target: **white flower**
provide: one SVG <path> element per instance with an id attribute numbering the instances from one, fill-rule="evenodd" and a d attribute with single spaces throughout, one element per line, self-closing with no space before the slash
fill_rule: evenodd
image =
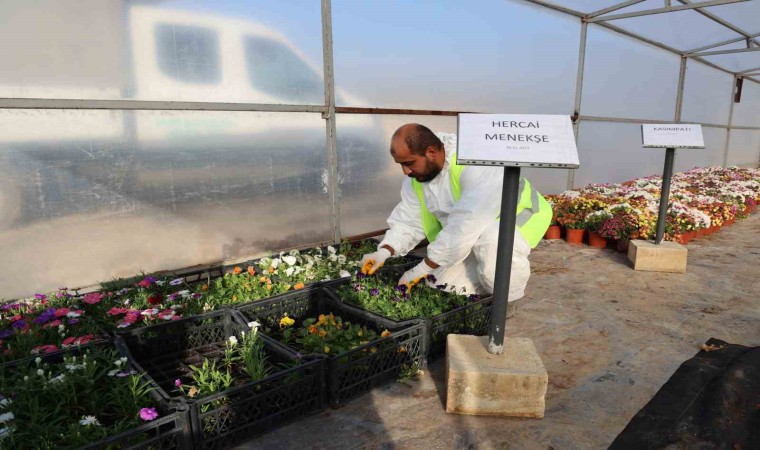
<path id="1" fill-rule="evenodd" d="M 118 325 L 117 324 L 117 328 L 126 328 L 130 326 L 130 323 L 124 322 L 123 322 Z"/>
<path id="2" fill-rule="evenodd" d="M 228 339 L 229 343 L 234 346 L 235 345 L 239 342 L 235 336 L 230 336 Z"/>
<path id="3" fill-rule="evenodd" d="M 101 425 L 100 424 L 99 422 L 95 416 L 83 416 L 79 423 L 83 426 L 97 425 Z"/>
<path id="4" fill-rule="evenodd" d="M 8 405 L 11 404 L 11 400 L 3 397 L 0 397 L 0 407 L 3 407 Z"/>
<path id="5" fill-rule="evenodd" d="M 288 267 L 285 272 L 287 276 L 292 276 L 295 270 L 295 268 L 293 267 Z"/>
<path id="6" fill-rule="evenodd" d="M 79 317 L 83 314 L 79 313 L 76 312 L 72 311 L 66 314 L 66 316 L 70 318 L 74 318 Z"/>
<path id="7" fill-rule="evenodd" d="M 328 258 L 331 262 L 334 262 L 338 260 L 338 257 L 334 254 L 330 254 Z"/>
<path id="8" fill-rule="evenodd" d="M 62 324 L 58 326 L 58 329 L 59 333 L 63 334 L 65 331 L 65 326 Z"/>
<path id="9" fill-rule="evenodd" d="M 49 383 L 56 383 L 63 382 L 65 379 L 65 375 L 63 374 L 61 374 L 49 380 Z"/>
<path id="10" fill-rule="evenodd" d="M 208 303 L 205 303 L 203 307 L 203 311 L 205 312 L 210 311 L 214 308 Z"/>
<path id="11" fill-rule="evenodd" d="M 247 324 L 249 328 L 254 329 L 255 329 L 261 326 L 261 324 L 260 323 L 256 321 L 252 321 Z"/>
<path id="12" fill-rule="evenodd" d="M 39 357 L 35 358 L 35 361 L 36 365 L 39 365 L 42 361 L 43 360 Z"/>
<path id="13" fill-rule="evenodd" d="M 22 380 L 27 381 L 29 380 L 29 377 L 28 376 L 24 376 L 24 379 Z"/>
<path id="14" fill-rule="evenodd" d="M 14 415 L 12 412 L 8 412 L 1 415 L 0 416 L 0 423 L 4 423 L 14 419 L 15 416 Z"/>
<path id="15" fill-rule="evenodd" d="M 178 291 L 177 294 L 183 297 L 186 297 L 190 295 L 190 291 L 188 290 L 180 290 L 182 291 Z"/>
<path id="16" fill-rule="evenodd" d="M 120 370 L 119 369 L 115 369 L 108 372 L 108 376 L 112 377 L 116 375 L 116 373 L 120 372 Z"/>
<path id="17" fill-rule="evenodd" d="M 294 256 L 285 256 L 281 259 L 290 266 L 294 266 L 297 262 L 297 258 Z"/>
<path id="18" fill-rule="evenodd" d="M 332 246 L 328 246 L 327 251 L 328 249 L 328 253 L 333 254 L 333 255 L 336 254 L 336 249 Z"/>
<path id="19" fill-rule="evenodd" d="M 152 316 L 158 314 L 159 310 L 156 308 L 150 308 L 152 309 L 148 309 L 141 312 L 142 315 L 148 316 Z"/>
<path id="20" fill-rule="evenodd" d="M 350 277 L 351 275 L 348 271 L 344 270 L 342 270 L 339 272 L 339 276 L 342 277 Z"/>
<path id="21" fill-rule="evenodd" d="M 12 429 L 5 427 L 7 428 L 4 428 L 0 429 L 0 439 L 4 439 L 6 436 L 10 434 L 11 430 Z"/>
<path id="22" fill-rule="evenodd" d="M 79 369 L 83 369 L 84 367 L 83 365 L 71 364 L 66 364 L 65 368 L 66 367 L 72 374 L 75 371 Z"/>
<path id="23" fill-rule="evenodd" d="M 290 256 L 298 256 L 300 252 L 296 249 L 294 249 L 289 252 Z"/>
<path id="24" fill-rule="evenodd" d="M 44 376 L 44 370 L 42 369 L 38 369 L 37 371 L 37 375 L 40 376 Z"/>
<path id="25" fill-rule="evenodd" d="M 338 255 L 337 259 L 339 264 L 344 265 L 342 264 L 346 264 L 347 259 L 345 255 Z"/>
<path id="26" fill-rule="evenodd" d="M 166 282 L 162 280 L 156 280 L 155 283 L 156 285 L 161 286 L 165 284 Z"/>
<path id="27" fill-rule="evenodd" d="M 272 260 L 271 265 L 273 269 L 277 269 L 281 261 L 279 258 L 275 258 L 277 259 Z"/>

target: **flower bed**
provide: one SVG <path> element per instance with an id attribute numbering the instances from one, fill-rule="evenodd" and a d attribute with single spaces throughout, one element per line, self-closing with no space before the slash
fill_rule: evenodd
<path id="1" fill-rule="evenodd" d="M 395 278 L 390 278 L 383 276 L 367 276 L 359 272 L 350 280 L 343 280 L 327 283 L 326 286 L 342 301 L 394 321 L 400 321 L 412 319 L 425 319 L 428 340 L 427 351 L 428 356 L 437 356 L 445 352 L 447 334 L 463 334 L 486 335 L 490 320 L 492 297 L 481 298 L 477 295 L 465 295 L 444 291 L 445 285 L 440 285 L 435 288 L 419 283 L 409 291 L 405 285 L 397 286 Z M 429 274 L 428 280 L 435 284 L 435 278 Z"/>
<path id="2" fill-rule="evenodd" d="M 173 412 L 156 392 L 157 387 L 145 377 L 109 341 L 17 361 L 0 367 L 0 448 L 31 448 L 46 449 L 75 448 L 186 448 L 189 444 L 189 425 L 185 412 Z"/>
<path id="3" fill-rule="evenodd" d="M 71 305 L 69 300 L 73 296 L 65 289 L 61 289 L 55 294 L 48 296 L 37 294 L 33 302 L 6 303 L 0 306 L 0 361 L 10 361 L 27 357 L 31 355 L 45 354 L 107 338 L 102 328 L 98 325 L 96 317 L 87 313 L 78 305 Z"/>
<path id="4" fill-rule="evenodd" d="M 286 343 L 295 351 L 326 356 L 328 397 L 332 404 L 338 404 L 365 393 L 374 387 L 399 378 L 415 374 L 424 364 L 424 326 L 419 320 L 399 323 L 383 319 L 351 306 L 342 304 L 325 289 L 317 287 L 285 294 L 275 298 L 253 302 L 235 307 L 249 320 L 260 322 L 265 332 Z"/>
<path id="5" fill-rule="evenodd" d="M 760 170 L 747 168 L 736 168 L 709 167 L 695 169 L 673 175 L 668 211 L 665 220 L 665 239 L 686 243 L 696 235 L 729 224 L 753 211 L 760 200 Z M 554 223 L 573 229 L 584 229 L 595 232 L 607 239 L 626 241 L 633 239 L 653 239 L 658 215 L 661 184 L 661 177 L 651 176 L 620 184 L 591 185 L 554 196 L 547 196 L 554 209 Z"/>
<path id="6" fill-rule="evenodd" d="M 154 326 L 120 333 L 129 352 L 152 379 L 160 386 L 159 392 L 166 400 L 183 402 L 189 406 L 195 448 L 224 449 L 300 417 L 321 409 L 324 404 L 324 373 L 322 360 L 298 358 L 275 342 L 249 329 L 233 310 L 223 310 Z"/>

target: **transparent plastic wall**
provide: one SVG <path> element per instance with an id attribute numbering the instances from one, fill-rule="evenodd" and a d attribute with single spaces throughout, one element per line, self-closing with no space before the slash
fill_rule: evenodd
<path id="1" fill-rule="evenodd" d="M 395 206 L 399 202 L 402 182 L 405 178 L 400 165 L 396 164 L 390 154 L 390 139 L 395 130 L 406 123 L 419 123 L 426 126 L 435 132 L 456 133 L 456 117 L 397 115 L 372 115 L 338 114 L 336 125 L 338 129 L 337 136 L 341 201 L 341 235 L 348 236 L 360 234 L 387 228 L 386 220 Z M 361 184 L 350 185 L 348 180 L 362 180 Z"/>
<path id="2" fill-rule="evenodd" d="M 0 229 L 0 295 L 6 298 L 50 290 L 62 285 L 79 286 L 145 271 L 179 268 L 251 255 L 256 253 L 327 240 L 333 237 L 327 188 L 327 158 L 324 121 L 319 114 L 294 113 L 67 110 L 0 110 Z M 363 180 L 349 179 L 344 189 L 361 189 Z"/>
<path id="3" fill-rule="evenodd" d="M 659 149 L 643 149 L 641 143 L 641 126 L 637 124 L 601 122 L 581 122 L 578 146 L 580 162 L 580 168 L 576 170 L 574 181 L 574 187 L 580 187 L 590 183 L 618 183 L 645 176 L 662 173 L 665 150 Z"/>
<path id="4" fill-rule="evenodd" d="M 706 65 L 692 60 L 688 60 L 684 88 L 681 121 L 687 121 L 727 125 L 731 106 L 731 95 L 734 79 L 732 75 L 717 70 Z"/>
<path id="5" fill-rule="evenodd" d="M 0 65 L 0 97 L 95 99 L 113 99 L 318 104 L 323 102 L 321 8 L 318 1 L 287 2 L 219 0 L 213 2 L 194 0 L 143 2 L 114 0 L 5 0 L 0 5 L 0 17 L 13 20 L 3 20 L 0 29 L 0 59 L 14 63 Z"/>
<path id="6" fill-rule="evenodd" d="M 588 29 L 581 109 L 581 115 L 640 119 L 673 120 L 675 109 L 681 58 L 671 53 L 620 34 L 590 24 Z"/>
<path id="7" fill-rule="evenodd" d="M 711 127 L 702 127 L 704 141 L 705 145 L 705 149 L 682 149 L 676 150 L 676 155 L 674 165 L 674 172 L 682 172 L 697 167 L 721 166 L 723 162 L 726 134 L 726 129 Z M 664 164 L 664 150 L 661 150 L 662 158 L 662 164 Z"/>
<path id="8" fill-rule="evenodd" d="M 579 20 L 525 2 L 494 0 L 480 1 L 474 4 L 453 0 L 433 2 L 332 0 L 335 74 L 338 105 L 397 108 L 453 110 L 486 112 L 572 114 L 573 110 L 580 27 Z"/>
<path id="9" fill-rule="evenodd" d="M 735 103 L 734 108 L 732 126 L 743 126 L 760 127 L 760 84 L 749 81 L 744 81 L 740 103 Z"/>
<path id="10" fill-rule="evenodd" d="M 757 167 L 760 160 L 760 131 L 756 130 L 735 130 L 731 130 L 731 135 L 727 161 L 728 165 L 735 165 Z"/>

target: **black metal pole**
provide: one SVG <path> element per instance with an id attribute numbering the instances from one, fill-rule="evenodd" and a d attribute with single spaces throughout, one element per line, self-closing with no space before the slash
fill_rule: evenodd
<path id="1" fill-rule="evenodd" d="M 669 201 L 669 194 L 674 162 L 675 152 L 675 148 L 667 148 L 666 151 L 665 162 L 662 179 L 662 184 L 659 209 L 656 232 L 655 244 L 659 245 L 662 241 L 664 236 L 665 223 Z"/>
<path id="2" fill-rule="evenodd" d="M 515 228 L 520 172 L 520 167 L 504 167 L 504 174 L 496 265 L 488 350 L 492 354 L 501 354 L 503 349 L 508 297 L 511 275 L 511 270 Z"/>

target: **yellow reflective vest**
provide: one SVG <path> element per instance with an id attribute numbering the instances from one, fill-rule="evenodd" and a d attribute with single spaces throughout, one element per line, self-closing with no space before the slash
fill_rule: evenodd
<path id="1" fill-rule="evenodd" d="M 520 177 L 516 223 L 516 227 L 532 248 L 535 248 L 543 237 L 551 222 L 552 216 L 551 206 L 539 192 L 533 188 L 527 179 Z M 420 203 L 422 224 L 427 239 L 431 243 L 435 240 L 442 227 L 438 220 L 426 207 L 422 183 L 412 179 L 411 183 Z M 449 173 L 450 177 L 451 189 L 455 202 L 458 202 L 461 196 L 460 176 L 466 166 L 456 164 L 456 155 L 450 163 Z"/>

